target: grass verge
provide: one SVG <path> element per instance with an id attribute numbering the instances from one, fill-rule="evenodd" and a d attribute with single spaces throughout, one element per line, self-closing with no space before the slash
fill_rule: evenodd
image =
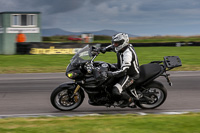
<path id="1" fill-rule="evenodd" d="M 0 55 L 0 73 L 37 73 L 58 72 L 64 72 L 66 69 L 66 67 L 69 63 L 73 55 Z M 137 53 L 139 60 L 140 65 L 148 63 L 152 61 L 159 60 L 163 60 L 164 55 L 165 56 L 178 56 L 181 58 L 183 66 L 175 69 L 173 70 L 186 71 L 196 71 L 200 70 L 200 47 L 136 47 L 135 49 Z M 117 61 L 116 56 L 114 52 L 108 52 L 105 54 L 100 54 L 96 59 L 96 61 L 103 61 L 111 63 L 116 63 Z"/>
<path id="2" fill-rule="evenodd" d="M 0 119 L 0 132 L 3 133 L 61 133 L 106 133 L 126 133 L 130 132 L 130 133 L 134 132 L 139 133 L 199 133 L 200 116 L 199 112 L 195 114 L 173 115 L 151 115 L 143 116 L 131 114 L 132 115 L 113 115 L 95 116 L 73 117 L 50 117 L 28 118 L 12 118 Z"/>

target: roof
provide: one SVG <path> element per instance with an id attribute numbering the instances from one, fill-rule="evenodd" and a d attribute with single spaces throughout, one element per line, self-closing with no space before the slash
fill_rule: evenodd
<path id="1" fill-rule="evenodd" d="M 42 12 L 36 12 L 22 11 L 7 11 L 5 12 L 0 12 L 0 14 L 40 14 Z"/>
<path id="2" fill-rule="evenodd" d="M 92 33 L 81 33 L 84 34 L 94 34 Z"/>

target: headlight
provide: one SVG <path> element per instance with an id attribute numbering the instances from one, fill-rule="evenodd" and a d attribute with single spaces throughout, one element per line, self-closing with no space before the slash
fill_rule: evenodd
<path id="1" fill-rule="evenodd" d="M 66 71 L 66 76 L 71 79 L 80 78 L 82 78 L 83 75 L 80 70 L 75 70 L 67 72 Z"/>
<path id="2" fill-rule="evenodd" d="M 73 73 L 68 73 L 67 75 L 69 78 L 73 78 Z"/>
<path id="3" fill-rule="evenodd" d="M 67 77 L 68 77 L 72 79 L 79 77 L 77 76 L 79 75 L 75 72 L 69 72 L 68 74 L 67 72 Z"/>

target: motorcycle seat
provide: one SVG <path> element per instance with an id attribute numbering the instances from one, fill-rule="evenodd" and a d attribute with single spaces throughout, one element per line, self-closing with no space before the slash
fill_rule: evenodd
<path id="1" fill-rule="evenodd" d="M 150 79 L 151 79 L 157 75 L 162 71 L 165 69 L 160 65 L 155 63 L 148 63 L 150 64 L 145 64 L 140 66 L 140 76 L 138 80 L 136 80 L 136 84 L 138 84 L 143 83 L 149 80 Z"/>

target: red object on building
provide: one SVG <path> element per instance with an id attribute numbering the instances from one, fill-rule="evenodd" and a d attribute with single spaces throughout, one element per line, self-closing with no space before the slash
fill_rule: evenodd
<path id="1" fill-rule="evenodd" d="M 25 42 L 26 41 L 26 37 L 25 34 L 19 33 L 18 35 L 17 33 L 16 42 Z"/>
<path id="2" fill-rule="evenodd" d="M 81 38 L 77 36 L 70 36 L 69 35 L 68 40 L 73 41 L 82 41 L 82 38 Z"/>

